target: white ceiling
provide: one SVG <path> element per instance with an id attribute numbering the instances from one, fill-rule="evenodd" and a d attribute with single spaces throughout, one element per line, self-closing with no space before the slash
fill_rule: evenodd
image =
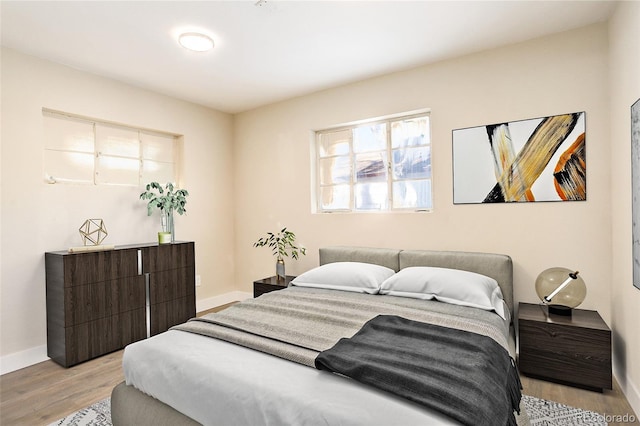
<path id="1" fill-rule="evenodd" d="M 253 1 L 11 1 L 1 0 L 2 45 L 32 55 L 226 112 L 235 113 L 296 96 L 449 58 L 576 28 L 606 20 L 616 6 L 614 1 L 291 1 L 268 0 L 260 5 Z M 177 44 L 176 34 L 189 29 L 202 29 L 215 40 L 216 47 L 208 53 L 187 52 Z"/>

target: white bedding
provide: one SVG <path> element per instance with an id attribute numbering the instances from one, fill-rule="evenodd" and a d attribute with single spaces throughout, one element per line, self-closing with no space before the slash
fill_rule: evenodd
<path id="1" fill-rule="evenodd" d="M 360 384 L 349 379 L 226 342 L 178 330 L 171 330 L 153 337 L 127 346 L 124 353 L 123 366 L 126 383 L 170 406 L 204 425 L 446 425 L 458 424 L 447 417 L 402 399 Z"/>

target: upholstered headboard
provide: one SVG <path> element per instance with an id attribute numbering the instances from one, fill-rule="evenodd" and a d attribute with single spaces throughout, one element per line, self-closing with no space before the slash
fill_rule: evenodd
<path id="1" fill-rule="evenodd" d="M 355 262 L 370 263 L 384 266 L 392 269 L 397 272 L 400 268 L 399 258 L 400 250 L 395 249 L 356 247 L 348 247 L 339 246 L 335 247 L 319 248 L 319 261 L 320 265 L 336 262 Z"/>
<path id="2" fill-rule="evenodd" d="M 320 259 L 320 265 L 328 263 L 344 261 L 371 263 L 388 267 L 396 271 L 411 266 L 430 266 L 464 270 L 485 275 L 495 279 L 498 283 L 502 291 L 504 299 L 511 312 L 513 313 L 513 268 L 511 259 L 508 255 L 475 252 L 440 251 L 422 250 L 403 250 L 380 248 L 352 247 L 327 247 L 319 249 Z"/>

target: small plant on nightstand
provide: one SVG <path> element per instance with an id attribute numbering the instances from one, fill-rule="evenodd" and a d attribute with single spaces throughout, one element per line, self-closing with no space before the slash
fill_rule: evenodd
<path id="1" fill-rule="evenodd" d="M 294 259 L 298 259 L 300 254 L 305 255 L 307 250 L 303 247 L 299 247 L 295 245 L 296 235 L 285 227 L 276 233 L 268 232 L 266 236 L 258 239 L 259 240 L 252 245 L 255 247 L 262 247 L 266 246 L 271 248 L 273 256 L 277 256 L 276 267 L 276 274 L 279 280 L 284 280 L 286 277 L 285 270 L 284 257 L 289 257 L 289 255 Z"/>

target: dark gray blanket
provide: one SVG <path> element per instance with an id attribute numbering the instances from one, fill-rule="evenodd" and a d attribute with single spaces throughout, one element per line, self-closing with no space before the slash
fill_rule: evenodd
<path id="1" fill-rule="evenodd" d="M 395 394 L 427 407 L 437 410 L 466 425 L 516 425 L 514 410 L 519 411 L 521 385 L 515 363 L 506 350 L 490 338 L 471 332 L 415 321 L 392 315 L 379 315 L 366 323 L 353 337 L 341 339 L 331 348 L 320 353 L 315 361 L 316 368 L 342 374 L 358 381 Z"/>

